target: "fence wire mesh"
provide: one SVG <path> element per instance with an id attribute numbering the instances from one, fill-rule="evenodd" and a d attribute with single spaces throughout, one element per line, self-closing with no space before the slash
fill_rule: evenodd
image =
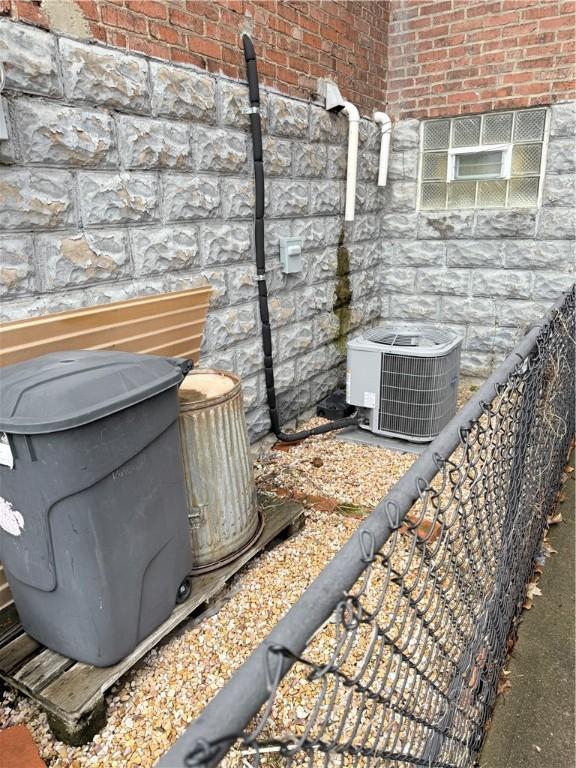
<path id="1" fill-rule="evenodd" d="M 489 381 L 490 398 L 483 387 L 448 428 L 453 437 L 440 436 L 409 472 L 404 485 L 416 489 L 411 494 L 391 491 L 332 564 L 332 575 L 320 576 L 300 603 L 262 645 L 165 758 L 165 765 L 290 766 L 432 766 L 451 768 L 473 765 L 480 749 L 497 692 L 499 676 L 514 635 L 525 594 L 556 497 L 573 432 L 574 416 L 574 289 L 558 303 L 547 321 L 530 333 Z M 326 598 L 331 586 L 347 568 L 349 588 Z M 302 641 L 295 624 L 298 614 L 311 624 Z"/>

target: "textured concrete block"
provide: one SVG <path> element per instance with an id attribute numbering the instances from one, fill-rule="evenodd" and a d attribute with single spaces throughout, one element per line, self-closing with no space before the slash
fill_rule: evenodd
<path id="1" fill-rule="evenodd" d="M 294 237 L 303 237 L 303 249 L 307 251 L 311 249 L 317 249 L 325 246 L 325 233 L 324 220 L 321 218 L 308 218 L 304 219 L 295 219 L 293 222 L 292 232 Z"/>
<path id="2" fill-rule="evenodd" d="M 311 404 L 310 383 L 306 381 L 288 389 L 280 394 L 277 400 L 279 417 L 283 425 L 302 414 Z"/>
<path id="3" fill-rule="evenodd" d="M 327 165 L 327 147 L 319 144 L 311 144 L 298 142 L 294 144 L 294 173 L 296 177 L 313 178 L 318 178 L 326 175 Z"/>
<path id="4" fill-rule="evenodd" d="M 66 97 L 72 102 L 85 102 L 132 111 L 147 111 L 150 106 L 150 95 L 148 89 L 148 73 L 147 62 L 141 58 L 98 46 L 84 44 L 63 37 L 60 42 L 63 81 Z"/>
<path id="5" fill-rule="evenodd" d="M 275 365 L 275 383 L 277 391 L 281 392 L 293 387 L 297 381 L 297 377 L 295 369 L 295 361 L 292 359 Z M 300 366 L 303 360 L 299 359 L 298 364 Z M 298 381 L 303 381 L 301 377 Z"/>
<path id="6" fill-rule="evenodd" d="M 80 203 L 83 224 L 103 224 L 153 221 L 159 217 L 158 202 L 158 186 L 156 174 L 141 172 L 102 173 L 96 172 L 83 172 L 78 175 L 78 184 L 80 195 Z"/>
<path id="7" fill-rule="evenodd" d="M 417 185 L 416 181 L 393 181 L 386 186 L 382 192 L 382 202 L 384 210 L 397 211 L 411 211 L 415 209 L 416 205 L 416 199 Z"/>
<path id="8" fill-rule="evenodd" d="M 520 334 L 519 329 L 506 327 L 484 326 L 472 324 L 468 330 L 466 349 L 470 351 L 491 353 L 494 352 L 500 352 L 507 353 L 511 351 Z"/>
<path id="9" fill-rule="evenodd" d="M 233 342 L 244 340 L 255 333 L 257 329 L 256 316 L 256 305 L 252 303 L 216 310 L 211 310 L 208 314 L 205 333 L 206 345 L 206 350 L 210 352 L 223 347 L 228 348 Z"/>
<path id="10" fill-rule="evenodd" d="M 328 217 L 323 217 L 326 235 L 326 244 L 333 244 L 338 243 L 345 234 L 345 227 L 340 216 L 333 216 Z M 343 240 L 347 240 L 345 236 Z M 348 236 L 348 242 L 350 239 Z"/>
<path id="11" fill-rule="evenodd" d="M 378 275 L 372 270 L 360 270 L 350 275 L 350 287 L 355 301 L 360 297 L 373 293 L 378 282 Z"/>
<path id="12" fill-rule="evenodd" d="M 339 319 L 332 311 L 325 311 L 316 315 L 312 321 L 312 325 L 315 343 L 321 345 L 332 341 L 338 337 L 340 324 Z"/>
<path id="13" fill-rule="evenodd" d="M 246 416 L 248 432 L 250 441 L 253 442 L 265 436 L 270 430 L 270 422 L 268 409 L 266 406 L 262 406 L 247 412 Z"/>
<path id="14" fill-rule="evenodd" d="M 171 65 L 154 62 L 150 62 L 150 75 L 152 87 L 151 107 L 154 114 L 163 116 L 210 123 L 215 122 L 216 118 L 216 93 L 215 82 L 210 76 Z"/>
<path id="15" fill-rule="evenodd" d="M 122 230 L 101 230 L 70 234 L 62 234 L 40 235 L 37 240 L 37 250 L 39 262 L 42 266 L 46 288 L 50 290 L 85 284 L 91 282 L 127 278 L 130 274 L 130 264 L 126 232 Z"/>
<path id="16" fill-rule="evenodd" d="M 32 93 L 56 97 L 62 94 L 57 57 L 57 49 L 56 38 L 49 34 L 29 26 L 15 23 L 6 19 L 0 19 L 0 61 L 4 66 L 6 80 L 4 88 L 27 93 Z"/>
<path id="17" fill-rule="evenodd" d="M 368 240 L 377 237 L 379 229 L 380 217 L 373 214 L 362 214 L 356 216 L 353 226 L 353 240 Z"/>
<path id="18" fill-rule="evenodd" d="M 407 239 L 416 239 L 418 222 L 418 215 L 415 213 L 393 213 L 391 214 L 384 214 L 379 217 L 380 223 L 380 231 L 383 238 L 390 239 L 404 238 Z"/>
<path id="19" fill-rule="evenodd" d="M 433 293 L 439 295 L 455 295 L 466 296 L 468 293 L 470 278 L 470 271 L 466 269 L 447 269 L 423 268 L 418 270 L 416 281 L 416 289 L 425 293 Z"/>
<path id="20" fill-rule="evenodd" d="M 328 146 L 328 154 L 327 177 L 333 179 L 346 179 L 347 159 L 347 152 L 345 147 L 335 146 Z"/>
<path id="21" fill-rule="evenodd" d="M 506 268 L 537 269 L 557 270 L 561 272 L 573 271 L 575 264 L 574 243 L 560 240 L 540 241 L 525 240 L 521 241 L 505 241 L 501 243 L 500 248 Z"/>
<path id="22" fill-rule="evenodd" d="M 254 194 L 254 182 L 252 178 L 241 179 L 235 178 L 223 178 L 221 182 L 223 212 L 224 218 L 253 218 L 255 201 Z"/>
<path id="23" fill-rule="evenodd" d="M 244 407 L 248 409 L 252 408 L 259 404 L 261 400 L 261 388 L 263 377 L 255 377 L 246 378 L 242 379 L 242 391 L 244 403 Z"/>
<path id="24" fill-rule="evenodd" d="M 116 166 L 118 162 L 113 121 L 109 113 L 70 107 L 60 104 L 45 102 L 39 103 L 37 99 L 21 98 L 15 101 L 14 110 L 23 163 L 41 163 L 51 165 L 84 166 Z"/>
<path id="25" fill-rule="evenodd" d="M 560 274 L 552 272 L 539 272 L 534 281 L 533 292 L 532 297 L 537 300 L 556 300 L 567 290 L 571 287 L 574 282 L 574 274 Z"/>
<path id="26" fill-rule="evenodd" d="M 251 238 L 251 226 L 246 222 L 235 222 L 231 224 L 204 224 L 201 228 L 201 236 L 203 263 L 207 266 L 225 263 L 237 263 L 248 258 L 252 255 Z"/>
<path id="27" fill-rule="evenodd" d="M 212 369 L 235 372 L 235 358 L 234 349 L 228 350 L 217 350 L 209 354 L 202 354 L 200 359 L 199 366 L 204 369 Z"/>
<path id="28" fill-rule="evenodd" d="M 358 182 L 356 188 L 356 213 L 363 213 L 378 210 L 381 208 L 381 204 L 378 187 L 371 183 Z"/>
<path id="29" fill-rule="evenodd" d="M 291 176 L 292 162 L 292 145 L 290 141 L 285 140 L 270 136 L 263 137 L 263 150 L 265 165 L 265 171 L 267 176 Z"/>
<path id="30" fill-rule="evenodd" d="M 32 292 L 35 288 L 35 270 L 33 262 L 33 241 L 31 236 L 27 235 L 19 236 L 3 236 L 0 240 L 0 297 L 11 297 Z"/>
<path id="31" fill-rule="evenodd" d="M 576 207 L 576 174 L 547 174 L 544 181 L 543 194 L 543 206 L 548 206 Z"/>
<path id="32" fill-rule="evenodd" d="M 263 356 L 261 340 L 256 335 L 245 342 L 238 344 L 235 348 L 235 364 L 234 371 L 242 378 L 249 376 L 263 369 Z"/>
<path id="33" fill-rule="evenodd" d="M 400 241 L 393 242 L 390 251 L 390 258 L 386 259 L 386 263 L 392 266 L 409 266 L 413 267 L 422 266 L 444 266 L 446 246 L 442 243 L 421 241 Z"/>
<path id="34" fill-rule="evenodd" d="M 178 270 L 191 269 L 200 265 L 198 238 L 198 232 L 196 228 L 187 226 L 164 228 L 143 228 L 133 229 L 130 234 L 135 272 L 136 276 L 161 273 L 170 270 Z"/>
<path id="35" fill-rule="evenodd" d="M 75 209 L 72 196 L 73 184 L 73 175 L 65 171 L 29 170 L 17 169 L 19 170 L 4 170 L 0 176 L 0 229 L 46 229 L 75 225 Z"/>
<path id="36" fill-rule="evenodd" d="M 464 324 L 472 323 L 488 325 L 496 323 L 496 305 L 492 299 L 475 297 L 475 298 L 444 296 L 442 300 L 441 313 L 441 318 L 444 320 Z"/>
<path id="37" fill-rule="evenodd" d="M 277 220 L 265 219 L 264 223 L 265 243 L 266 256 L 279 256 L 279 241 L 280 237 L 288 237 L 292 235 L 292 225 L 291 220 Z"/>
<path id="38" fill-rule="evenodd" d="M 218 181 L 217 177 L 179 173 L 164 173 L 162 181 L 164 200 L 164 215 L 168 221 L 202 219 L 215 217 L 218 213 L 220 206 L 220 194 Z"/>
<path id="39" fill-rule="evenodd" d="M 479 211 L 476 216 L 476 221 L 474 229 L 474 236 L 478 238 L 523 237 L 531 237 L 535 234 L 536 218 L 536 212 L 515 210 L 494 209 L 489 211 Z"/>
<path id="40" fill-rule="evenodd" d="M 383 291 L 398 293 L 398 292 L 413 293 L 415 289 L 416 273 L 416 269 L 408 268 L 391 267 L 381 269 L 378 276 L 381 288 Z"/>
<path id="41" fill-rule="evenodd" d="M 417 148 L 419 144 L 420 123 L 418 120 L 410 118 L 393 123 L 392 130 L 392 135 L 391 146 L 394 151 L 408 149 Z"/>
<path id="42" fill-rule="evenodd" d="M 555 138 L 550 140 L 548 147 L 547 162 L 546 168 L 548 173 L 574 173 L 576 170 L 576 150 L 575 143 L 573 138 Z"/>
<path id="43" fill-rule="evenodd" d="M 326 142 L 336 144 L 345 142 L 348 130 L 348 122 L 345 116 L 334 113 L 327 112 L 324 108 L 314 105 L 310 107 L 310 138 L 316 142 Z"/>
<path id="44" fill-rule="evenodd" d="M 298 357 L 295 372 L 295 381 L 299 384 L 307 381 L 315 375 L 322 373 L 326 370 L 327 365 L 326 352 L 326 347 L 320 347 Z"/>
<path id="45" fill-rule="evenodd" d="M 213 128 L 197 127 L 193 133 L 192 138 L 193 151 L 196 157 L 197 167 L 201 170 L 222 173 L 236 173 L 243 169 L 247 160 L 246 137 L 240 134 Z"/>
<path id="46" fill-rule="evenodd" d="M 293 322 L 297 319 L 298 309 L 298 304 L 289 293 L 273 295 L 269 297 L 269 307 L 272 326 L 278 328 L 287 324 Z"/>
<path id="47" fill-rule="evenodd" d="M 224 306 L 228 304 L 225 270 L 204 268 L 200 271 L 195 271 L 191 273 L 186 270 L 165 272 L 156 278 L 149 275 L 142 279 L 144 286 L 155 285 L 157 281 L 161 284 L 160 292 L 170 292 L 186 290 L 208 286 L 212 287 L 212 292 L 209 302 L 210 309 Z"/>
<path id="48" fill-rule="evenodd" d="M 287 325 L 281 328 L 275 336 L 274 342 L 274 347 L 282 351 L 286 357 L 291 357 L 302 354 L 309 351 L 317 342 L 309 323 L 304 322 Z"/>
<path id="49" fill-rule="evenodd" d="M 418 149 L 407 149 L 402 151 L 394 151 L 389 154 L 388 172 L 387 176 L 389 181 L 417 179 L 418 163 Z"/>
<path id="50" fill-rule="evenodd" d="M 247 130 L 250 128 L 250 119 L 248 114 L 245 114 L 245 110 L 249 107 L 249 94 L 247 85 L 240 83 L 233 82 L 221 79 L 217 83 L 219 107 L 219 118 L 221 123 L 230 127 Z"/>
<path id="51" fill-rule="evenodd" d="M 276 94 L 271 94 L 269 98 L 270 132 L 276 135 L 288 137 L 301 138 L 307 137 L 308 133 L 308 105 Z"/>
<path id="52" fill-rule="evenodd" d="M 539 322 L 546 313 L 550 302 L 544 301 L 503 300 L 498 302 L 496 307 L 498 326 L 525 327 L 529 324 Z"/>
<path id="53" fill-rule="evenodd" d="M 439 315 L 440 300 L 437 296 L 412 295 L 400 294 L 402 295 L 390 294 L 390 317 L 399 320 L 436 320 Z"/>
<path id="54" fill-rule="evenodd" d="M 532 285 L 532 274 L 527 271 L 515 271 L 491 270 L 473 270 L 471 281 L 471 295 L 476 296 L 514 298 L 530 298 Z"/>
<path id="55" fill-rule="evenodd" d="M 118 131 L 120 152 L 124 166 L 130 168 L 165 168 L 184 169 L 190 167 L 192 163 L 192 157 L 190 149 L 190 128 L 188 124 L 128 115 L 118 117 Z"/>
<path id="56" fill-rule="evenodd" d="M 480 377 L 485 378 L 492 372 L 503 355 L 498 355 L 490 353 L 482 353 L 463 350 L 461 357 L 461 365 L 460 369 L 461 375 Z"/>
<path id="57" fill-rule="evenodd" d="M 499 267 L 503 266 L 502 248 L 500 242 L 493 240 L 481 241 L 483 240 L 465 240 L 467 241 L 449 242 L 446 245 L 446 259 L 448 267 Z"/>
<path id="58" fill-rule="evenodd" d="M 306 214 L 308 210 L 309 190 L 309 182 L 286 180 L 271 180 L 268 185 L 267 206 L 269 215 L 277 217 L 298 216 Z"/>
<path id="59" fill-rule="evenodd" d="M 313 181 L 310 185 L 310 210 L 312 214 L 335 214 L 339 212 L 341 207 L 340 202 L 340 197 L 341 189 L 339 183 L 332 181 Z"/>
<path id="60" fill-rule="evenodd" d="M 337 251 L 333 248 L 326 248 L 322 250 L 310 253 L 307 266 L 307 283 L 310 285 L 329 279 L 336 279 L 338 263 Z"/>
<path id="61" fill-rule="evenodd" d="M 361 149 L 358 159 L 358 178 L 361 180 L 370 182 L 372 184 L 376 184 L 379 170 L 379 152 L 366 151 L 362 152 Z"/>
<path id="62" fill-rule="evenodd" d="M 242 303 L 257 299 L 258 293 L 255 265 L 250 263 L 237 267 L 227 267 L 227 277 L 228 293 L 231 304 Z"/>
<path id="63" fill-rule="evenodd" d="M 573 212 L 558 208 L 544 208 L 539 211 L 537 230 L 537 237 L 540 239 L 574 239 L 576 234 L 576 221 Z"/>
<path id="64" fill-rule="evenodd" d="M 474 220 L 474 216 L 473 212 L 460 212 L 426 211 L 420 213 L 418 225 L 419 227 L 419 239 L 437 239 L 468 238 L 472 237 L 472 228 Z"/>
<path id="65" fill-rule="evenodd" d="M 551 122 L 550 135 L 553 137 L 567 137 L 576 135 L 576 101 L 566 103 L 551 105 Z"/>

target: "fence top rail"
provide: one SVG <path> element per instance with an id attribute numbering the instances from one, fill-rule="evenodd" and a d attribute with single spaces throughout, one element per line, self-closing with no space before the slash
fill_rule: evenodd
<path id="1" fill-rule="evenodd" d="M 240 733 L 245 729 L 269 698 L 271 692 L 293 664 L 290 656 L 298 657 L 304 650 L 314 634 L 322 627 L 371 561 L 373 554 L 384 546 L 394 531 L 401 526 L 407 513 L 438 473 L 446 459 L 465 441 L 468 432 L 516 371 L 538 346 L 539 337 L 550 318 L 554 317 L 574 291 L 572 286 L 554 305 L 542 322 L 531 327 L 497 369 L 480 387 L 380 502 L 292 607 L 219 692 L 158 763 L 158 768 L 174 768 L 178 766 L 216 766 Z"/>

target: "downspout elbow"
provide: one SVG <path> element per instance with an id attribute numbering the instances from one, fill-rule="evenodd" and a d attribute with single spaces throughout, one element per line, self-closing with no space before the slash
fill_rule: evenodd
<path id="1" fill-rule="evenodd" d="M 385 112 L 375 112 L 373 117 L 376 124 L 380 125 L 381 129 L 381 147 L 379 165 L 378 182 L 378 186 L 386 186 L 387 180 L 388 163 L 392 125 L 390 117 Z"/>

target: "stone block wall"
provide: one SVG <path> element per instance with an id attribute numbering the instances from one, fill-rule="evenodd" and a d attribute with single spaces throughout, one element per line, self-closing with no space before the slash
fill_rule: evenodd
<path id="1" fill-rule="evenodd" d="M 6 79 L 3 101 L 8 118 L 9 140 L 0 142 L 0 319 L 9 320 L 153 293 L 183 289 L 209 281 L 215 287 L 203 345 L 202 364 L 235 370 L 242 376 L 250 429 L 254 437 L 268 431 L 253 251 L 253 186 L 249 122 L 242 110 L 248 105 L 246 85 L 201 71 L 66 38 L 7 20 L 0 20 L 0 60 L 5 61 Z M 362 120 L 357 215 L 352 226 L 342 231 L 347 120 L 302 101 L 267 91 L 263 93 L 267 211 L 266 236 L 271 312 L 281 413 L 286 421 L 331 391 L 341 373 L 347 333 L 382 316 L 379 280 L 381 198 L 376 185 L 379 143 L 378 127 Z M 333 310 L 338 277 L 338 244 L 343 236 L 350 260 L 351 311 L 337 315 Z M 304 238 L 304 271 L 285 276 L 279 269 L 279 237 L 286 234 Z"/>
<path id="2" fill-rule="evenodd" d="M 439 322 L 460 332 L 464 338 L 462 364 L 464 373 L 486 376 L 511 348 L 518 337 L 530 323 L 538 321 L 548 308 L 575 280 L 576 174 L 576 101 L 551 106 L 550 133 L 541 207 L 532 209 L 455 210 L 449 211 L 417 210 L 417 188 L 420 121 L 410 118 L 394 123 L 388 185 L 383 200 L 384 213 L 380 217 L 383 312 L 385 319 L 412 323 Z"/>

